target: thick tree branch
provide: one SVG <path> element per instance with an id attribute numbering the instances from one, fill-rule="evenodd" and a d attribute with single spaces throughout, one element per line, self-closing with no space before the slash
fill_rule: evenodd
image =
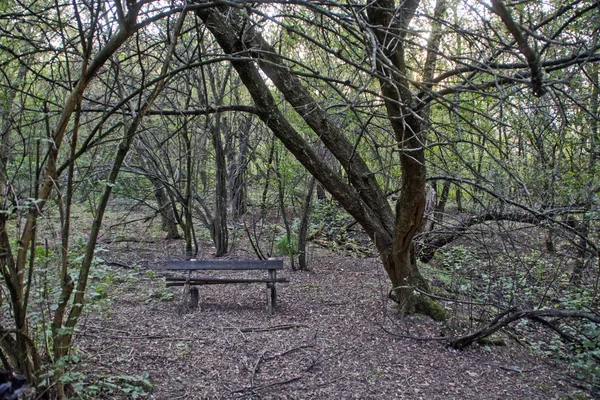
<path id="1" fill-rule="evenodd" d="M 236 30 L 218 9 L 204 9 L 197 12 L 208 28 L 213 34 L 224 51 L 232 57 L 232 64 L 252 97 L 256 106 L 259 111 L 258 115 L 286 147 L 310 173 L 318 179 L 323 185 L 336 199 L 363 227 L 372 238 L 377 231 L 379 235 L 386 234 L 389 238 L 391 234 L 385 225 L 390 221 L 383 221 L 372 212 L 372 204 L 368 205 L 361 201 L 356 201 L 362 197 L 355 188 L 342 180 L 313 149 L 288 121 L 281 112 L 269 88 L 251 59 L 244 57 L 248 53 L 243 51 L 246 45 L 239 42 L 241 32 Z M 297 89 L 298 101 L 304 101 L 303 93 L 305 89 L 294 86 L 299 82 L 293 77 L 286 77 L 292 80 L 283 83 L 290 84 L 290 91 Z M 311 110 L 319 111 L 313 108 L 316 104 L 309 102 L 307 112 Z M 320 123 L 329 124 L 328 117 Z M 242 55 L 239 59 L 234 56 L 238 54 Z M 250 34 L 245 31 L 244 35 Z"/>
<path id="2" fill-rule="evenodd" d="M 498 331 L 511 323 L 520 319 L 527 318 L 536 320 L 543 317 L 562 318 L 570 318 L 585 319 L 596 323 L 600 323 L 600 316 L 594 313 L 576 310 L 552 309 L 528 310 L 519 310 L 515 307 L 504 311 L 494 318 L 489 325 L 476 331 L 458 338 L 451 342 L 451 346 L 458 349 L 461 349 Z"/>
<path id="3" fill-rule="evenodd" d="M 492 5 L 492 9 L 502 20 L 511 34 L 517 42 L 520 52 L 524 55 L 531 70 L 531 79 L 534 95 L 539 97 L 544 95 L 547 92 L 543 86 L 543 75 L 539 58 L 537 54 L 527 43 L 527 39 L 517 24 L 516 24 L 502 0 L 491 0 Z"/>

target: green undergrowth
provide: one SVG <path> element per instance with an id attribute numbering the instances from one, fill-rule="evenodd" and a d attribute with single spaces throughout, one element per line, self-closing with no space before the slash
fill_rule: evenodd
<path id="1" fill-rule="evenodd" d="M 487 323 L 504 310 L 515 307 L 521 310 L 558 308 L 598 313 L 598 289 L 590 282 L 574 283 L 570 281 L 570 264 L 568 259 L 563 259 L 534 250 L 518 255 L 503 253 L 485 258 L 464 245 L 456 245 L 440 249 L 430 264 L 421 265 L 421 270 L 430 283 L 434 294 L 447 299 L 443 303 L 452 315 L 448 327 L 456 336 Z M 565 319 L 555 320 L 545 318 L 555 329 L 536 321 L 524 319 L 516 321 L 505 328 L 509 335 L 528 345 L 533 352 L 553 359 L 589 387 L 600 387 L 600 325 L 584 319 Z"/>
<path id="2" fill-rule="evenodd" d="M 150 285 L 153 280 L 164 280 L 152 271 L 143 269 L 135 265 L 129 268 L 107 265 L 106 259 L 110 254 L 109 250 L 99 247 L 96 251 L 87 282 L 84 313 L 86 318 L 94 314 L 107 319 L 114 313 L 115 304 L 124 300 L 148 304 L 171 300 L 172 296 L 163 285 Z M 43 370 L 39 372 L 41 386 L 46 387 L 57 381 L 64 383 L 70 392 L 69 398 L 82 399 L 89 399 L 119 397 L 137 399 L 148 395 L 152 388 L 152 383 L 148 374 L 132 375 L 113 374 L 99 371 L 111 371 L 110 365 L 104 365 L 99 368 L 89 368 L 88 365 L 94 365 L 93 355 L 83 353 L 73 346 L 68 355 L 59 360 L 43 363 Z M 37 246 L 34 250 L 36 254 L 36 264 L 32 278 L 36 284 L 31 293 L 29 319 L 33 339 L 43 359 L 52 360 L 52 335 L 50 319 L 56 309 L 57 300 L 61 290 L 58 275 L 60 260 L 59 255 L 44 246 Z M 76 239 L 69 256 L 69 273 L 76 286 L 85 248 L 85 240 Z M 0 311 L 4 317 L 10 312 L 7 304 L 2 304 Z M 75 335 L 86 328 L 76 327 Z M 163 289 L 152 289 L 156 286 Z M 70 302 L 67 309 L 71 307 Z"/>

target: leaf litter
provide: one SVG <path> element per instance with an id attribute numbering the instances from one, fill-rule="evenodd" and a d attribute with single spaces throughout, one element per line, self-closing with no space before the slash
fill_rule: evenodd
<path id="1" fill-rule="evenodd" d="M 312 251 L 310 271 L 290 271 L 289 266 L 278 276 L 288 278 L 291 283 L 278 285 L 278 310 L 272 317 L 265 310 L 265 288 L 262 284 L 200 286 L 200 307 L 190 314 L 177 313 L 182 288 L 166 288 L 162 276 L 177 242 L 151 243 L 108 243 L 109 259 L 124 265 L 137 265 L 135 277 L 112 289 L 110 306 L 103 308 L 91 307 L 78 332 L 75 346 L 83 357 L 75 368 L 84 373 L 88 382 L 114 375 L 137 376 L 147 373 L 153 384 L 152 392 L 140 398 L 159 399 L 515 399 L 550 399 L 589 398 L 561 368 L 546 358 L 539 357 L 507 336 L 507 347 L 483 346 L 457 351 L 447 347 L 445 340 L 422 340 L 428 338 L 443 338 L 443 326 L 426 318 L 417 316 L 401 317 L 395 313 L 393 303 L 387 300 L 388 282 L 380 262 L 376 257 L 357 258 L 320 249 Z M 230 258 L 251 259 L 253 254 L 237 250 Z M 131 398 L 115 393 L 99 394 L 97 398 Z"/>

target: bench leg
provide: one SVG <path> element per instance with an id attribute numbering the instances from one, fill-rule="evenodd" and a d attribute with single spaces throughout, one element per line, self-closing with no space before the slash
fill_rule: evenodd
<path id="1" fill-rule="evenodd" d="M 195 310 L 198 308 L 199 302 L 199 291 L 198 287 L 193 286 L 195 287 L 190 287 L 189 292 L 189 306 L 190 310 Z"/>
<path id="2" fill-rule="evenodd" d="M 276 287 L 274 282 L 272 283 L 267 283 L 267 312 L 270 314 L 274 314 L 276 307 Z"/>
<path id="3" fill-rule="evenodd" d="M 273 269 L 269 269 L 268 272 L 269 279 L 274 282 L 267 283 L 267 310 L 270 314 L 274 314 L 276 307 L 276 295 L 277 297 L 276 288 L 276 282 L 275 284 L 277 270 Z"/>
<path id="4" fill-rule="evenodd" d="M 184 314 L 195 311 L 198 307 L 199 301 L 199 290 L 197 287 L 186 284 L 183 288 L 182 298 L 179 307 L 179 313 Z"/>

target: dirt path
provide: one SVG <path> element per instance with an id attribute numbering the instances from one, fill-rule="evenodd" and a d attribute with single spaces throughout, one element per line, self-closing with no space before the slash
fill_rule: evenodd
<path id="1" fill-rule="evenodd" d="M 111 375 L 138 376 L 146 371 L 154 384 L 150 399 L 262 398 L 283 399 L 552 399 L 585 398 L 562 372 L 548 363 L 533 357 L 526 349 L 510 340 L 507 347 L 481 347 L 459 352 L 448 348 L 443 341 L 414 340 L 386 333 L 381 327 L 400 335 L 436 337 L 440 335 L 440 325 L 416 318 L 401 319 L 392 312 L 393 306 L 384 299 L 387 283 L 377 258 L 359 259 L 323 252 L 317 254 L 312 258 L 313 272 L 284 272 L 280 275 L 291 279 L 289 284 L 279 286 L 279 311 L 272 317 L 265 312 L 265 289 L 260 285 L 223 285 L 201 288 L 201 309 L 191 314 L 179 315 L 176 308 L 181 288 L 165 289 L 160 273 L 165 267 L 164 256 L 150 248 L 134 251 L 122 248 L 111 252 L 109 259 L 136 258 L 142 272 L 130 273 L 131 278 L 114 285 L 111 295 L 117 300 L 87 316 L 75 343 L 83 356 L 79 368 L 85 370 L 91 385 L 98 377 Z M 170 293 L 176 294 L 173 300 L 163 301 Z M 102 395 L 97 398 L 115 398 L 116 394 Z"/>

